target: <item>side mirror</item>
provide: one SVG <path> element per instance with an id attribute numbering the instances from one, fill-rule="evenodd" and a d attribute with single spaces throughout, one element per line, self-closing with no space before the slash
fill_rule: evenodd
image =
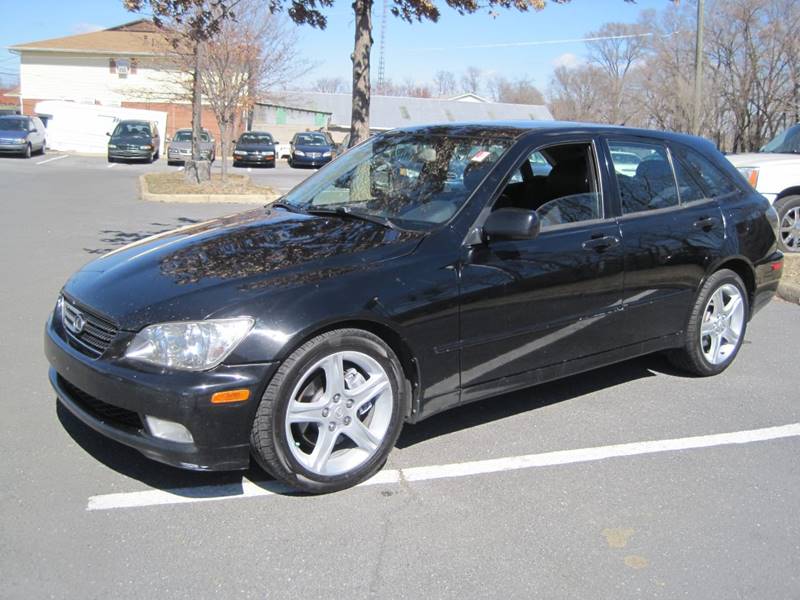
<path id="1" fill-rule="evenodd" d="M 516 208 L 502 208 L 490 213 L 483 227 L 484 236 L 490 239 L 527 240 L 533 239 L 538 236 L 540 229 L 540 221 L 536 211 Z"/>
<path id="2" fill-rule="evenodd" d="M 274 144 L 279 144 L 282 143 L 278 140 L 274 140 Z"/>
<path id="3" fill-rule="evenodd" d="M 106 136 L 110 137 L 111 135 L 111 133 L 110 132 L 106 132 Z"/>

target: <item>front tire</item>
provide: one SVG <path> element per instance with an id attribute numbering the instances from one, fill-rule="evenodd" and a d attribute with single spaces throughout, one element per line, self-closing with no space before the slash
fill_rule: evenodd
<path id="1" fill-rule="evenodd" d="M 800 196 L 796 195 L 782 198 L 777 202 L 775 207 L 779 215 L 779 234 L 778 241 L 780 250 L 789 253 L 795 253 L 800 252 Z"/>
<path id="2" fill-rule="evenodd" d="M 406 387 L 402 369 L 396 355 L 384 341 L 365 330 L 343 329 L 329 332 L 313 338 L 295 351 L 286 359 L 268 385 L 256 413 L 251 434 L 251 448 L 256 462 L 266 471 L 294 488 L 311 493 L 328 493 L 354 486 L 372 476 L 382 467 L 401 430 L 406 399 Z"/>
<path id="3" fill-rule="evenodd" d="M 32 148 L 30 143 L 28 143 L 23 153 L 23 157 L 26 159 L 30 159 L 32 155 Z"/>
<path id="4" fill-rule="evenodd" d="M 711 376 L 722 372 L 732 363 L 741 347 L 746 331 L 749 312 L 749 305 L 747 291 L 740 277 L 733 270 L 721 269 L 710 276 L 701 289 L 692 309 L 686 330 L 684 346 L 668 355 L 672 363 L 679 368 L 699 376 Z"/>

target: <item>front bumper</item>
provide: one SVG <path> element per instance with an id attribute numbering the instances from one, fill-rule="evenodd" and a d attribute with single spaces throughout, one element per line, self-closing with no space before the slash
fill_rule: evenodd
<path id="1" fill-rule="evenodd" d="M 101 434 L 137 450 L 149 458 L 177 467 L 198 470 L 236 470 L 249 468 L 249 436 L 256 410 L 265 386 L 277 367 L 276 362 L 242 365 L 222 365 L 208 372 L 163 372 L 139 370 L 112 358 L 92 359 L 74 348 L 65 340 L 59 318 L 49 318 L 45 333 L 45 354 L 51 366 L 49 378 L 61 404 L 82 422 Z M 144 415 L 179 423 L 191 431 L 193 442 L 181 443 L 155 437 L 149 432 Z M 243 388 L 250 389 L 250 399 L 242 403 L 213 405 L 209 399 L 214 392 Z"/>
<path id="2" fill-rule="evenodd" d="M 168 152 L 168 161 L 178 163 L 185 163 L 187 160 L 191 160 L 191 154 L 186 154 L 175 152 Z M 211 160 L 211 151 L 205 151 L 200 153 L 200 160 Z"/>
<path id="3" fill-rule="evenodd" d="M 244 154 L 240 155 L 234 154 L 232 159 L 236 162 L 241 163 L 264 164 L 275 164 L 275 155 L 266 155 Z"/>
<path id="4" fill-rule="evenodd" d="M 108 149 L 108 159 L 119 159 L 142 160 L 149 160 L 154 151 L 148 150 Z"/>
<path id="5" fill-rule="evenodd" d="M 27 143 L 15 144 L 6 143 L 2 143 L 0 146 L 0 153 L 19 154 L 24 154 L 26 150 Z"/>
<path id="6" fill-rule="evenodd" d="M 293 166 L 308 166 L 319 167 L 324 165 L 331 161 L 333 157 L 319 157 L 299 156 L 293 153 L 291 159 Z"/>

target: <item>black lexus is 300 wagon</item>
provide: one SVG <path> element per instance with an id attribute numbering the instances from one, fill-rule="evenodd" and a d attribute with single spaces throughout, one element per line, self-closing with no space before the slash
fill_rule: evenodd
<path id="1" fill-rule="evenodd" d="M 364 480 L 379 471 L 403 426 L 459 405 L 654 352 L 666 352 L 676 365 L 698 376 L 716 375 L 730 365 L 741 347 L 749 320 L 776 292 L 784 259 L 776 247 L 777 214 L 708 141 L 678 134 L 564 123 L 473 123 L 396 130 L 374 137 L 350 150 L 270 206 L 164 233 L 116 250 L 86 265 L 66 282 L 46 326 L 45 344 L 52 384 L 62 405 L 94 430 L 167 464 L 202 470 L 246 469 L 252 458 L 276 478 L 311 493 L 339 490 Z"/>

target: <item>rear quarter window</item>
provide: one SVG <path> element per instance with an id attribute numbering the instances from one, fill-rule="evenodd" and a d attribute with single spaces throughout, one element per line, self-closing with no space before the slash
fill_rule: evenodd
<path id="1" fill-rule="evenodd" d="M 675 151 L 681 161 L 694 177 L 701 182 L 710 197 L 717 198 L 738 193 L 740 189 L 730 176 L 710 160 L 695 150 L 685 147 L 675 147 Z"/>

